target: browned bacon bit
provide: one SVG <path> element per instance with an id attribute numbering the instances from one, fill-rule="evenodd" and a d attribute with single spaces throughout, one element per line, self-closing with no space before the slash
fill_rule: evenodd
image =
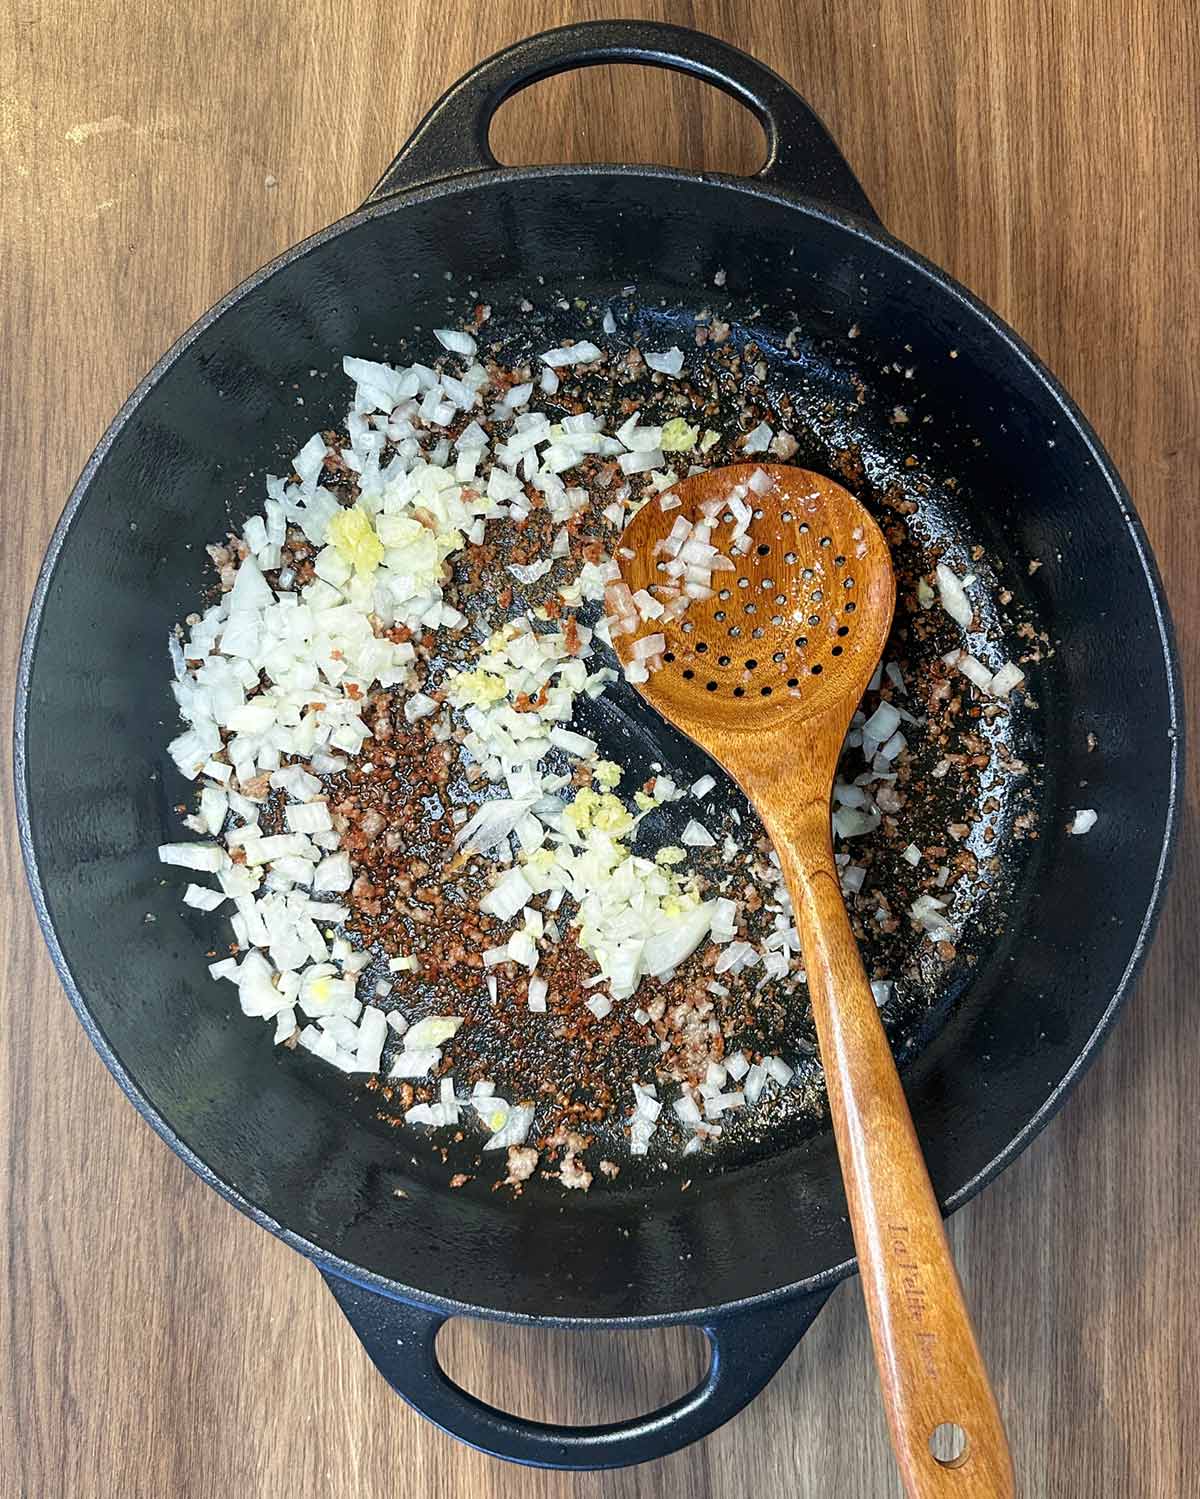
<path id="1" fill-rule="evenodd" d="M 527 1146 L 509 1146 L 507 1152 L 507 1161 L 508 1173 L 505 1179 L 506 1184 L 515 1186 L 529 1179 L 536 1168 L 540 1155 L 536 1148 Z"/>
<path id="2" fill-rule="evenodd" d="M 264 772 L 239 784 L 240 793 L 249 800 L 257 802 L 265 801 L 270 793 L 270 772 Z"/>
<path id="3" fill-rule="evenodd" d="M 548 688 L 544 685 L 533 697 L 524 692 L 518 694 L 513 701 L 514 712 L 522 713 L 536 711 L 545 705 L 548 695 Z"/>
<path id="4" fill-rule="evenodd" d="M 594 1176 L 583 1164 L 579 1157 L 587 1148 L 591 1141 L 573 1131 L 564 1131 L 560 1129 L 553 1138 L 551 1143 L 560 1143 L 565 1147 L 557 1175 L 565 1188 L 586 1191 L 590 1188 Z"/>

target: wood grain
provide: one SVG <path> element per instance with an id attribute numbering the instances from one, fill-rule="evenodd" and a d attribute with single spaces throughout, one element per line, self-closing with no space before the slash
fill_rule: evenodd
<path id="1" fill-rule="evenodd" d="M 697 742 L 738 782 L 759 814 L 779 858 L 794 908 L 883 1399 L 897 1460 L 908 1499 L 1012 1499 L 1013 1472 L 1005 1433 L 912 1119 L 844 902 L 830 831 L 830 800 L 848 728 L 884 652 L 895 608 L 896 582 L 888 546 L 878 526 L 854 496 L 829 477 L 783 465 L 743 463 L 709 470 L 673 485 L 674 509 L 647 503 L 626 525 L 618 552 L 623 583 L 635 598 L 652 591 L 667 607 L 659 618 L 612 632 L 615 650 L 636 681 L 638 642 L 658 634 L 661 658 L 637 688 L 661 715 Z M 681 519 L 697 529 L 731 567 L 714 573 L 708 598 L 693 600 L 682 615 L 670 613 L 677 589 L 663 572 L 662 545 Z M 732 492 L 755 507 L 741 555 L 720 511 Z M 934 1452 L 929 1439 L 943 1425 L 961 1432 L 962 1450 Z M 750 481 L 765 475 L 771 487 L 750 492 Z M 608 614 L 624 612 L 609 592 Z M 799 640 L 795 621 L 808 617 Z"/>
<path id="2" fill-rule="evenodd" d="M 440 1496 L 747 1496 L 764 1492 L 871 1499 L 899 1494 L 856 1286 L 843 1289 L 754 1408 L 702 1446 L 634 1473 L 573 1478 L 504 1469 L 450 1443 L 398 1404 L 373 1374 L 315 1273 L 205 1190 L 134 1116 L 83 1037 L 51 973 L 26 898 L 9 815 L 0 857 L 0 1179 L 5 1287 L 0 1302 L 0 1493 L 27 1499 L 259 1499 L 340 1499 L 397 1489 Z M 71 483 L 120 400 L 164 347 L 219 295 L 278 250 L 356 205 L 434 95 L 482 54 L 542 26 L 631 7 L 452 0 L 424 8 L 346 6 L 334 0 L 214 0 L 195 6 L 9 0 L 0 29 L 0 331 L 5 489 L 0 564 L 5 696 L 36 565 Z M 1200 677 L 1197 475 L 1200 300 L 1194 239 L 1200 210 L 1195 111 L 1200 75 L 1195 8 L 1186 0 L 848 0 L 644 2 L 639 8 L 741 40 L 797 83 L 828 122 L 889 227 L 969 284 L 1034 344 L 1088 411 L 1134 492 L 1173 597 L 1192 691 Z M 1192 1000 L 1200 964 L 1196 829 L 1189 811 L 1168 911 L 1136 996 L 1114 1039 L 1058 1121 L 950 1230 L 1010 1428 L 1021 1495 L 1181 1499 L 1200 1491 L 1200 1357 L 1193 1322 L 1200 1286 L 1200 1230 L 1190 1185 L 1200 1147 L 1200 1033 Z M 722 99 L 669 78 L 601 72 L 546 84 L 505 108 L 495 139 L 508 160 L 653 157 L 700 167 L 751 168 L 761 151 L 757 128 Z M 476 1391 L 533 1415 L 609 1417 L 683 1387 L 696 1345 L 681 1333 L 590 1339 L 456 1325 L 446 1358 Z"/>

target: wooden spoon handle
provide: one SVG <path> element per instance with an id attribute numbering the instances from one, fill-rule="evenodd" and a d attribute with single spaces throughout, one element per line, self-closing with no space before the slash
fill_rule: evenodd
<path id="1" fill-rule="evenodd" d="M 878 1368 L 895 1451 L 908 1495 L 917 1499 L 1007 1499 L 1015 1493 L 1011 1460 L 1001 1417 L 980 1352 L 914 1126 L 847 915 L 832 856 L 827 805 L 809 806 L 805 816 L 793 803 L 771 829 L 795 909 Z M 962 1428 L 967 1445 L 951 1465 L 934 1456 L 929 1439 L 945 1423 Z"/>

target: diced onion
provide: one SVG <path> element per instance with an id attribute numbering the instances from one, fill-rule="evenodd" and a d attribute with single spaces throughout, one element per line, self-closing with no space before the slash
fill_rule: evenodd
<path id="1" fill-rule="evenodd" d="M 548 350 L 540 356 L 542 363 L 554 369 L 582 363 L 590 363 L 602 358 L 602 351 L 594 344 L 586 340 L 582 340 L 573 344 Z"/>
<path id="2" fill-rule="evenodd" d="M 1018 666 L 1008 661 L 992 676 L 989 690 L 993 696 L 1002 697 L 1007 697 L 1010 692 L 1024 682 L 1024 674 Z"/>
<path id="3" fill-rule="evenodd" d="M 954 653 L 954 661 L 949 663 L 983 692 L 989 692 L 992 680 L 992 674 L 985 665 L 966 652 L 961 651 Z"/>
<path id="4" fill-rule="evenodd" d="M 650 657 L 660 655 L 665 651 L 666 645 L 665 636 L 660 633 L 636 639 L 631 648 L 631 655 L 635 661 L 643 661 Z"/>
<path id="5" fill-rule="evenodd" d="M 681 372 L 683 364 L 683 352 L 678 346 L 674 346 L 665 353 L 645 352 L 643 355 L 646 365 L 653 371 L 672 376 L 678 376 Z"/>
<path id="6" fill-rule="evenodd" d="M 945 563 L 938 563 L 936 570 L 936 579 L 940 601 L 947 614 L 964 629 L 970 629 L 974 616 L 974 609 L 959 578 Z"/>
<path id="7" fill-rule="evenodd" d="M 747 454 L 762 452 L 766 451 L 769 447 L 774 435 L 771 429 L 765 422 L 761 422 L 749 433 L 743 438 L 741 446 Z"/>
<path id="8" fill-rule="evenodd" d="M 891 703 L 884 701 L 862 726 L 863 738 L 881 744 L 889 740 L 899 727 L 901 721 L 898 711 Z"/>
<path id="9" fill-rule="evenodd" d="M 211 911 L 217 909 L 228 897 L 222 892 L 189 883 L 185 889 L 183 897 L 184 904 L 203 911 Z"/>
<path id="10" fill-rule="evenodd" d="M 469 358 L 474 357 L 477 348 L 476 341 L 466 333 L 451 329 L 434 329 L 434 335 L 442 346 L 450 352 L 459 354 Z"/>
<path id="11" fill-rule="evenodd" d="M 654 449 L 621 453 L 618 457 L 617 461 L 623 473 L 629 475 L 647 472 L 661 466 L 665 457 L 659 448 Z"/>

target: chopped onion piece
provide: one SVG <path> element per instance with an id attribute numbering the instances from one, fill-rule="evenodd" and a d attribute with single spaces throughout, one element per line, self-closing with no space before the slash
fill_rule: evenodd
<path id="1" fill-rule="evenodd" d="M 643 661 L 650 657 L 662 654 L 666 648 L 665 635 L 658 633 L 635 640 L 631 649 L 631 655 L 635 661 Z"/>
<path id="2" fill-rule="evenodd" d="M 901 721 L 898 711 L 891 703 L 884 701 L 862 726 L 863 740 L 870 740 L 877 744 L 883 743 L 890 739 L 899 727 Z"/>
<path id="3" fill-rule="evenodd" d="M 560 368 L 582 363 L 591 363 L 603 357 L 602 351 L 594 344 L 586 340 L 582 340 L 573 344 L 551 349 L 540 355 L 541 362 L 553 369 Z"/>
<path id="4" fill-rule="evenodd" d="M 219 845 L 199 843 L 177 843 L 160 845 L 157 851 L 159 860 L 164 863 L 203 872 L 215 873 L 230 864 L 229 855 Z"/>
<path id="5" fill-rule="evenodd" d="M 774 436 L 772 429 L 764 422 L 760 422 L 754 429 L 743 438 L 741 444 L 743 451 L 749 454 L 767 451 Z"/>
<path id="6" fill-rule="evenodd" d="M 532 803 L 532 799 L 496 799 L 483 804 L 457 836 L 456 842 L 459 847 L 476 850 L 486 854 L 499 845 L 504 844 L 527 814 Z"/>
<path id="7" fill-rule="evenodd" d="M 984 664 L 965 651 L 951 653 L 955 659 L 946 661 L 982 691 L 987 693 L 990 689 L 993 675 Z"/>
<path id="8" fill-rule="evenodd" d="M 184 904 L 203 911 L 211 911 L 217 909 L 228 898 L 224 892 L 212 890 L 189 882 L 185 889 L 183 897 Z"/>
<path id="9" fill-rule="evenodd" d="M 619 455 L 617 461 L 623 473 L 629 475 L 646 472 L 660 467 L 663 462 L 663 453 L 659 448 L 648 450 L 626 452 Z"/>
<path id="10" fill-rule="evenodd" d="M 658 1120 L 662 1106 L 661 1102 L 657 1097 L 657 1089 L 653 1084 L 644 1085 L 635 1081 L 632 1085 L 635 1102 L 635 1116 L 653 1122 Z"/>
<path id="11" fill-rule="evenodd" d="M 441 1052 L 436 1048 L 410 1049 L 406 1046 L 394 1060 L 389 1072 L 389 1078 L 425 1078 L 441 1060 Z"/>
<path id="12" fill-rule="evenodd" d="M 880 816 L 856 808 L 839 808 L 833 813 L 832 820 L 834 832 L 842 839 L 862 836 L 875 830 L 879 825 L 881 820 Z"/>
<path id="13" fill-rule="evenodd" d="M 286 820 L 289 831 L 296 833 L 310 834 L 329 830 L 333 827 L 327 801 L 314 801 L 313 802 L 289 805 L 286 809 Z"/>
<path id="14" fill-rule="evenodd" d="M 959 578 L 945 563 L 938 563 L 935 574 L 940 600 L 943 608 L 952 619 L 964 629 L 970 629 L 974 618 L 974 609 Z"/>
<path id="15" fill-rule="evenodd" d="M 353 880 L 350 858 L 348 852 L 339 852 L 328 855 L 319 862 L 314 873 L 312 887 L 315 892 L 338 892 L 348 890 Z"/>
<path id="16" fill-rule="evenodd" d="M 444 348 L 450 352 L 459 354 L 469 358 L 473 358 L 477 349 L 476 341 L 466 333 L 451 329 L 433 329 L 434 335 Z"/>
<path id="17" fill-rule="evenodd" d="M 647 366 L 653 371 L 671 376 L 677 376 L 681 373 L 683 364 L 683 351 L 675 345 L 666 353 L 644 352 L 643 357 Z"/>
<path id="18" fill-rule="evenodd" d="M 507 942 L 506 951 L 509 958 L 532 970 L 537 967 L 538 953 L 535 940 L 527 930 L 521 929 L 512 933 Z"/>
<path id="19" fill-rule="evenodd" d="M 777 1056 L 769 1056 L 763 1059 L 768 1075 L 782 1087 L 786 1087 L 793 1077 L 794 1070 Z"/>
<path id="20" fill-rule="evenodd" d="M 409 1050 L 422 1050 L 434 1047 L 440 1047 L 455 1036 L 463 1023 L 463 1016 L 429 1016 L 412 1025 L 405 1037 L 405 1048 Z"/>
<path id="21" fill-rule="evenodd" d="M 414 692 L 406 700 L 404 706 L 404 715 L 407 722 L 413 723 L 436 712 L 440 705 L 436 700 L 422 692 Z"/>
<path id="22" fill-rule="evenodd" d="M 534 1118 L 535 1110 L 533 1104 L 520 1104 L 511 1108 L 508 1112 L 506 1120 L 500 1129 L 494 1132 L 484 1146 L 484 1150 L 495 1150 L 522 1145 L 528 1136 Z"/>
<path id="23" fill-rule="evenodd" d="M 767 1073 L 765 1065 L 760 1063 L 755 1063 L 749 1068 L 745 1078 L 744 1087 L 744 1095 L 746 1103 L 751 1106 L 757 1103 L 767 1079 Z"/>
<path id="24" fill-rule="evenodd" d="M 743 1052 L 737 1051 L 726 1056 L 724 1060 L 725 1068 L 729 1076 L 733 1078 L 735 1082 L 740 1081 L 744 1078 L 749 1069 L 750 1064 Z"/>
<path id="25" fill-rule="evenodd" d="M 1006 697 L 1015 688 L 1021 685 L 1025 679 L 1024 674 L 1019 667 L 1008 660 L 992 677 L 989 690 L 993 696 Z"/>
<path id="26" fill-rule="evenodd" d="M 557 726 L 551 729 L 549 737 L 551 743 L 575 756 L 584 757 L 594 754 L 597 748 L 597 741 L 571 730 Z"/>
<path id="27" fill-rule="evenodd" d="M 642 963 L 646 971 L 652 975 L 658 975 L 675 968 L 695 951 L 710 930 L 714 903 L 706 902 L 670 919 L 670 924 L 646 939 L 642 954 Z"/>
<path id="28" fill-rule="evenodd" d="M 487 894 L 479 900 L 480 911 L 501 921 L 509 921 L 526 905 L 533 895 L 533 889 L 522 870 L 514 867 L 505 872 L 500 879 Z"/>
<path id="29" fill-rule="evenodd" d="M 681 1122 L 687 1125 L 695 1125 L 700 1123 L 702 1118 L 700 1107 L 689 1093 L 684 1093 L 681 1097 L 673 1102 L 672 1107 L 674 1112 Z"/>

